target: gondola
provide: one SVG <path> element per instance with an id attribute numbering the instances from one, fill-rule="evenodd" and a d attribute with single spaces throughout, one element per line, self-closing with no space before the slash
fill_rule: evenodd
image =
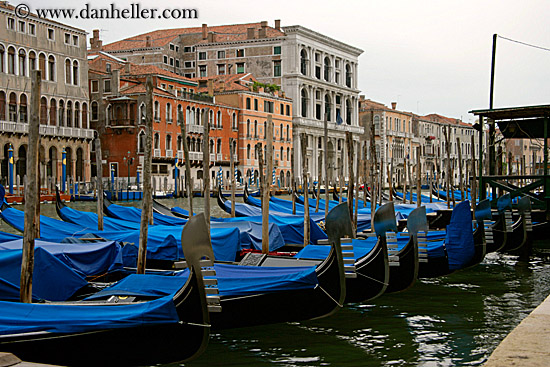
<path id="1" fill-rule="evenodd" d="M 131 290 L 106 299 L 101 298 L 88 301 L 29 304 L 13 302 L 0 302 L 0 351 L 13 353 L 26 361 L 74 366 L 120 366 L 180 362 L 193 359 L 204 351 L 209 340 L 210 328 L 209 310 L 220 310 L 215 297 L 207 301 L 203 272 L 209 276 L 208 284 L 216 284 L 213 272 L 203 267 L 213 264 L 209 255 L 202 252 L 199 245 L 208 240 L 205 221 L 202 215 L 187 224 L 182 233 L 185 254 L 191 274 L 173 295 L 147 298 L 141 297 Z M 135 279 L 145 279 L 148 275 L 134 275 Z"/>
<path id="2" fill-rule="evenodd" d="M 513 255 L 517 255 L 524 259 L 528 259 L 532 252 L 533 234 L 532 236 L 533 227 L 531 221 L 531 205 L 529 197 L 526 196 L 519 199 L 517 207 L 520 216 L 518 220 L 512 224 L 512 232 L 508 234 L 506 243 L 500 251 Z"/>
<path id="3" fill-rule="evenodd" d="M 418 258 L 418 245 L 411 236 L 405 246 L 399 250 L 398 249 L 396 233 L 397 229 L 394 206 L 394 202 L 388 202 L 380 207 L 375 213 L 375 228 L 376 234 L 379 239 L 387 242 L 389 257 L 389 266 L 390 272 L 389 283 L 385 293 L 393 293 L 403 291 L 410 288 L 415 282 L 417 278 L 419 265 Z M 380 219 L 376 220 L 377 215 Z"/>
<path id="4" fill-rule="evenodd" d="M 158 202 L 157 200 L 153 199 L 153 210 L 154 212 L 162 214 L 169 217 L 188 219 L 190 217 L 183 214 L 174 212 L 164 205 Z"/>

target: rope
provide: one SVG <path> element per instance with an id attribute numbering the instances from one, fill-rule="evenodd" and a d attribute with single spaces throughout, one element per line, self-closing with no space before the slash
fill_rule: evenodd
<path id="1" fill-rule="evenodd" d="M 357 274 L 362 276 L 368 279 L 376 282 L 383 285 L 388 286 L 389 286 L 389 283 L 386 283 L 374 278 L 373 278 L 361 273 L 357 273 Z"/>
<path id="2" fill-rule="evenodd" d="M 323 287 L 319 285 L 319 288 L 333 301 L 336 305 L 340 307 L 344 307 L 344 305 L 339 303 L 339 302 L 334 299 L 327 291 L 323 289 Z"/>

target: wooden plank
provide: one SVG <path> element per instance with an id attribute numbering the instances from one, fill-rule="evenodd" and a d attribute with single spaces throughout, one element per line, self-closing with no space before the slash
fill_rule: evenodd
<path id="1" fill-rule="evenodd" d="M 151 222 L 152 218 L 152 195 L 153 195 L 151 183 L 152 174 L 151 170 L 152 162 L 152 145 L 153 135 L 152 131 L 153 111 L 153 80 L 151 76 L 148 76 L 146 82 L 146 140 L 144 156 L 143 171 L 143 198 L 141 219 L 140 226 L 139 247 L 137 263 L 137 274 L 144 274 L 146 266 L 147 239 L 148 233 L 148 226 Z"/>
<path id="2" fill-rule="evenodd" d="M 20 301 L 26 303 L 32 303 L 32 285 L 34 265 L 34 251 L 35 239 L 39 237 L 40 217 L 39 166 L 39 156 L 40 136 L 39 131 L 40 123 L 39 119 L 40 113 L 41 83 L 41 71 L 33 69 L 32 74 L 31 85 L 30 116 L 28 134 L 28 146 L 26 175 L 27 179 L 25 191 L 24 232 L 22 250 L 22 259 L 20 285 Z"/>

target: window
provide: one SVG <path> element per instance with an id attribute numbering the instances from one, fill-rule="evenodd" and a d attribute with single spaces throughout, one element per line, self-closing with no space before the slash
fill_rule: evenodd
<path id="1" fill-rule="evenodd" d="M 308 99 L 307 93 L 305 89 L 302 89 L 301 94 L 301 116 L 303 117 L 307 117 Z"/>
<path id="2" fill-rule="evenodd" d="M 274 102 L 266 101 L 264 101 L 264 112 L 274 113 Z"/>
<path id="3" fill-rule="evenodd" d="M 138 153 L 144 153 L 145 149 L 145 140 L 146 136 L 144 131 L 142 129 L 138 135 Z"/>
<path id="4" fill-rule="evenodd" d="M 73 85 L 79 85 L 79 66 L 77 60 L 73 61 Z"/>
<path id="5" fill-rule="evenodd" d="M 352 77 L 351 68 L 349 64 L 347 65 L 346 66 L 346 77 L 345 82 L 347 87 L 351 88 L 352 82 Z"/>
<path id="6" fill-rule="evenodd" d="M 251 107 L 251 100 L 250 98 L 246 98 L 246 109 L 249 109 L 250 111 Z"/>
<path id="7" fill-rule="evenodd" d="M 74 35 L 72 36 L 73 46 L 78 46 L 79 42 L 79 37 L 78 35 Z"/>
<path id="8" fill-rule="evenodd" d="M 9 47 L 8 50 L 7 70 L 8 74 L 15 74 L 16 63 L 15 48 L 13 47 Z"/>
<path id="9" fill-rule="evenodd" d="M 238 63 L 236 64 L 237 66 L 237 74 L 240 74 L 245 72 L 245 64 L 243 63 Z"/>
<path id="10" fill-rule="evenodd" d="M 165 54 L 163 57 L 163 62 L 164 64 L 168 64 L 168 58 Z"/>
<path id="11" fill-rule="evenodd" d="M 275 62 L 274 60 L 274 77 L 280 77 L 281 75 L 281 62 L 280 60 L 276 60 Z"/>
<path id="12" fill-rule="evenodd" d="M 180 60 L 176 59 L 175 61 L 175 65 L 178 69 L 180 66 Z"/>
<path id="13" fill-rule="evenodd" d="M 166 108 L 166 119 L 167 123 L 172 123 L 172 107 L 170 103 L 167 103 Z"/>
<path id="14" fill-rule="evenodd" d="M 172 56 L 169 60 L 169 62 L 170 66 L 174 66 L 174 59 Z"/>
<path id="15" fill-rule="evenodd" d="M 21 94 L 20 97 L 19 110 L 19 114 L 20 122 L 26 123 L 27 121 L 28 123 L 27 116 L 27 98 L 25 94 Z"/>
<path id="16" fill-rule="evenodd" d="M 179 46 L 175 46 L 175 51 L 178 52 L 179 52 Z"/>
<path id="17" fill-rule="evenodd" d="M 331 71 L 330 59 L 327 57 L 325 57 L 324 62 L 324 80 L 326 81 L 330 81 L 330 69 Z"/>
<path id="18" fill-rule="evenodd" d="M 3 73 L 5 69 L 4 62 L 5 50 L 4 46 L 0 44 L 0 72 Z M 0 119 L 2 119 L 2 115 L 0 115 Z"/>
<path id="19" fill-rule="evenodd" d="M 218 75 L 225 75 L 225 64 L 221 64 L 217 65 L 217 71 Z"/>
<path id="20" fill-rule="evenodd" d="M 19 75 L 24 76 L 26 75 L 26 54 L 25 50 L 21 49 L 19 51 Z"/>
<path id="21" fill-rule="evenodd" d="M 199 68 L 199 77 L 206 77 L 207 75 L 207 69 L 206 65 L 200 65 Z"/>
<path id="22" fill-rule="evenodd" d="M 274 49 L 274 54 L 276 55 L 280 55 L 281 53 L 281 46 L 275 46 Z"/>
<path id="23" fill-rule="evenodd" d="M 199 60 L 206 60 L 207 58 L 207 53 L 205 52 L 199 52 Z"/>
<path id="24" fill-rule="evenodd" d="M 71 35 L 69 33 L 65 33 L 64 36 L 64 40 L 65 44 L 70 44 L 71 39 Z"/>
<path id="25" fill-rule="evenodd" d="M 217 58 L 220 59 L 226 58 L 225 57 L 225 51 L 218 51 L 217 54 Z"/>
<path id="26" fill-rule="evenodd" d="M 158 122 L 160 122 L 160 105 L 159 101 L 155 101 L 154 104 L 154 120 Z"/>
<path id="27" fill-rule="evenodd" d="M 184 64 L 184 67 L 187 68 L 191 68 L 192 66 L 192 62 L 188 61 L 187 60 Z"/>
<path id="28" fill-rule="evenodd" d="M 15 19 L 13 18 L 9 18 L 8 16 L 7 21 L 7 26 L 9 30 L 15 30 Z"/>
<path id="29" fill-rule="evenodd" d="M 170 43 L 169 45 L 169 49 L 173 51 L 175 49 L 174 44 Z"/>
<path id="30" fill-rule="evenodd" d="M 111 73 L 112 69 L 112 65 L 110 63 L 106 63 L 106 72 Z"/>
<path id="31" fill-rule="evenodd" d="M 245 55 L 244 49 L 237 49 L 236 52 L 236 57 L 244 57 Z"/>
<path id="32" fill-rule="evenodd" d="M 26 32 L 26 23 L 23 21 L 19 21 L 18 24 L 18 31 L 24 33 Z"/>
<path id="33" fill-rule="evenodd" d="M 300 70 L 302 75 L 307 75 L 307 67 L 308 63 L 307 52 L 304 50 L 302 50 L 300 56 Z"/>
<path id="34" fill-rule="evenodd" d="M 254 110 L 258 111 L 258 100 L 256 99 L 254 99 Z"/>
<path id="35" fill-rule="evenodd" d="M 53 40 L 51 41 L 55 40 L 55 36 L 54 29 L 50 28 L 48 28 L 47 32 L 47 36 L 48 40 Z"/>
<path id="36" fill-rule="evenodd" d="M 56 67 L 55 63 L 55 59 L 53 55 L 50 55 L 48 58 L 48 79 L 51 81 L 55 81 L 55 71 Z"/>
<path id="37" fill-rule="evenodd" d="M 45 54 L 41 53 L 39 56 L 39 69 L 41 72 L 41 79 L 44 80 L 46 79 L 46 59 Z"/>
<path id="38" fill-rule="evenodd" d="M 286 115 L 289 116 L 290 116 L 290 105 L 286 105 Z"/>
<path id="39" fill-rule="evenodd" d="M 105 79 L 104 82 L 104 92 L 106 93 L 110 93 L 111 91 L 111 80 L 109 79 Z"/>
<path id="40" fill-rule="evenodd" d="M 192 52 L 192 47 L 186 46 L 185 48 L 184 46 L 184 51 L 182 52 L 187 53 Z"/>
<path id="41" fill-rule="evenodd" d="M 65 64 L 65 83 L 67 84 L 71 84 L 71 63 L 69 59 L 66 59 Z"/>

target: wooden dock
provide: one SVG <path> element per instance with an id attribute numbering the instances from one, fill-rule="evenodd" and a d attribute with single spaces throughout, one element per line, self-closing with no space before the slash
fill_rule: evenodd
<path id="1" fill-rule="evenodd" d="M 550 350 L 548 347 L 550 344 L 550 295 L 506 337 L 493 352 L 484 366 L 487 367 L 504 367 L 519 366 L 523 367 L 548 366 L 550 363 Z"/>

